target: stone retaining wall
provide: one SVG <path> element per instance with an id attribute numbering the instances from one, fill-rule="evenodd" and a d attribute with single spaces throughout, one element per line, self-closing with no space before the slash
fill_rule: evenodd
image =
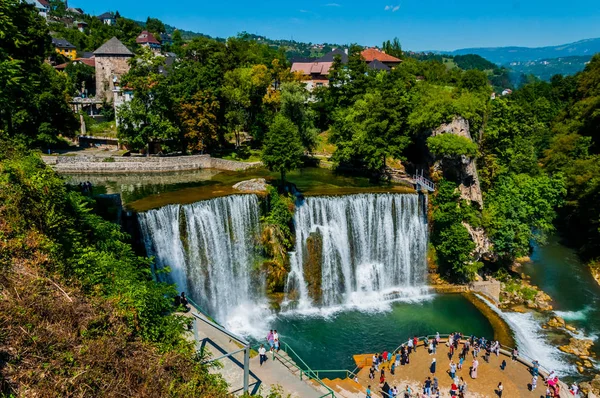
<path id="1" fill-rule="evenodd" d="M 488 281 L 480 281 L 472 282 L 469 286 L 471 291 L 483 294 L 487 297 L 491 298 L 495 303 L 499 303 L 500 301 L 501 283 L 496 280 L 490 280 Z"/>
<path id="2" fill-rule="evenodd" d="M 180 171 L 188 170 L 209 169 L 214 169 L 230 171 L 248 170 L 248 169 L 260 166 L 261 162 L 246 163 L 216 158 L 213 158 L 209 155 L 196 155 L 192 156 L 162 157 L 114 157 L 92 156 L 41 156 L 46 164 L 54 166 L 55 170 L 60 172 L 79 173 L 138 173 Z"/>

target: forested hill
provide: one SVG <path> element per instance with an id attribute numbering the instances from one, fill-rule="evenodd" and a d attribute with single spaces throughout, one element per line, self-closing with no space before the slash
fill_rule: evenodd
<path id="1" fill-rule="evenodd" d="M 471 48 L 459 49 L 448 53 L 452 55 L 477 54 L 496 64 L 501 65 L 515 61 L 531 61 L 554 58 L 573 56 L 592 56 L 600 51 L 600 38 L 593 38 L 555 46 L 537 47 L 531 48 L 514 46 L 508 47 Z"/>

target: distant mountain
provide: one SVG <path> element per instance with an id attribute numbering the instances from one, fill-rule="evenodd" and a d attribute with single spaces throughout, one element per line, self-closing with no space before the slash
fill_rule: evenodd
<path id="1" fill-rule="evenodd" d="M 557 58 L 576 56 L 586 56 L 590 57 L 600 52 L 600 37 L 593 39 L 587 39 L 572 43 L 554 46 L 532 48 L 524 47 L 501 47 L 479 48 L 469 48 L 461 49 L 450 52 L 439 52 L 454 55 L 477 54 L 498 65 L 503 65 L 513 62 L 536 61 Z"/>
<path id="2" fill-rule="evenodd" d="M 553 76 L 557 74 L 568 75 L 573 75 L 583 70 L 592 57 L 590 54 L 585 56 L 574 56 L 546 59 L 534 61 L 514 61 L 504 65 L 514 73 L 519 76 L 522 74 L 535 76 L 542 80 L 548 81 Z"/>

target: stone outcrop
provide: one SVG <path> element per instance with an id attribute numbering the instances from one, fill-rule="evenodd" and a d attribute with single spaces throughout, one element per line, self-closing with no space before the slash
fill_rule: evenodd
<path id="1" fill-rule="evenodd" d="M 460 183 L 459 188 L 461 194 L 461 198 L 478 204 L 480 208 L 483 207 L 483 202 L 481 189 L 476 166 L 475 160 L 462 155 L 459 159 L 445 159 L 437 160 L 434 164 L 434 170 L 447 170 L 452 169 L 456 174 L 457 179 Z M 469 124 L 467 120 L 461 117 L 458 117 L 448 124 L 444 124 L 432 131 L 431 135 L 436 136 L 442 134 L 452 134 L 467 138 L 472 141 Z"/>
<path id="2" fill-rule="evenodd" d="M 460 197 L 480 209 L 483 208 L 483 201 L 481 188 L 476 166 L 475 159 L 463 155 L 459 157 L 451 158 L 445 157 L 441 159 L 436 159 L 430 154 L 433 161 L 433 174 L 442 174 L 459 183 Z M 495 261 L 496 257 L 492 249 L 492 243 L 483 228 L 474 228 L 468 224 L 463 223 L 469 232 L 472 239 L 476 245 L 473 255 L 477 261 L 484 260 L 491 261 Z M 456 117 L 450 123 L 444 124 L 431 131 L 431 136 L 437 136 L 443 134 L 452 134 L 472 140 L 469 123 L 467 120 L 461 117 Z"/>
<path id="3" fill-rule="evenodd" d="M 588 395 L 587 396 L 587 397 L 591 397 L 600 396 L 600 375 L 596 375 L 593 379 L 589 381 L 583 382 L 579 384 L 581 391 Z"/>
<path id="4" fill-rule="evenodd" d="M 581 358 L 587 359 L 591 355 L 589 350 L 593 345 L 593 341 L 589 339 L 579 339 L 572 337 L 568 345 L 560 346 L 559 349 L 564 352 L 575 355 Z"/>
<path id="5" fill-rule="evenodd" d="M 258 178 L 256 179 L 247 180 L 236 183 L 233 187 L 235 189 L 244 192 L 257 192 L 261 193 L 267 191 L 267 181 L 263 178 Z"/>
<path id="6" fill-rule="evenodd" d="M 484 259 L 490 261 L 496 260 L 497 256 L 493 252 L 492 242 L 488 237 L 484 229 L 480 227 L 478 228 L 474 228 L 470 225 L 464 222 L 463 221 L 463 225 L 467 229 L 472 239 L 476 246 L 474 251 L 474 255 L 477 261 Z"/>

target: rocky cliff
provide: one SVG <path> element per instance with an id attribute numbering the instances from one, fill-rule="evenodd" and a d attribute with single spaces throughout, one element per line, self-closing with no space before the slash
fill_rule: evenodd
<path id="1" fill-rule="evenodd" d="M 483 209 L 483 198 L 475 160 L 464 155 L 454 158 L 445 157 L 438 160 L 430 153 L 431 162 L 433 163 L 432 174 L 442 175 L 446 178 L 458 182 L 461 198 L 468 201 L 479 209 Z M 482 259 L 491 260 L 495 259 L 492 249 L 492 243 L 483 228 L 475 228 L 465 222 L 464 224 L 476 245 L 476 247 L 473 253 L 477 261 Z M 467 120 L 461 117 L 457 117 L 449 123 L 443 124 L 437 128 L 431 131 L 431 136 L 435 136 L 443 134 L 453 134 L 467 138 L 472 141 L 469 124 Z"/>
<path id="2" fill-rule="evenodd" d="M 483 206 L 483 200 L 475 160 L 461 155 L 459 158 L 453 159 L 449 158 L 435 159 L 433 165 L 434 173 L 438 172 L 446 175 L 450 174 L 453 180 L 459 182 L 459 189 L 461 193 L 461 198 L 476 203 L 481 209 Z M 461 117 L 457 117 L 452 122 L 442 125 L 431 132 L 432 137 L 443 134 L 453 134 L 467 138 L 472 140 L 468 121 Z"/>

